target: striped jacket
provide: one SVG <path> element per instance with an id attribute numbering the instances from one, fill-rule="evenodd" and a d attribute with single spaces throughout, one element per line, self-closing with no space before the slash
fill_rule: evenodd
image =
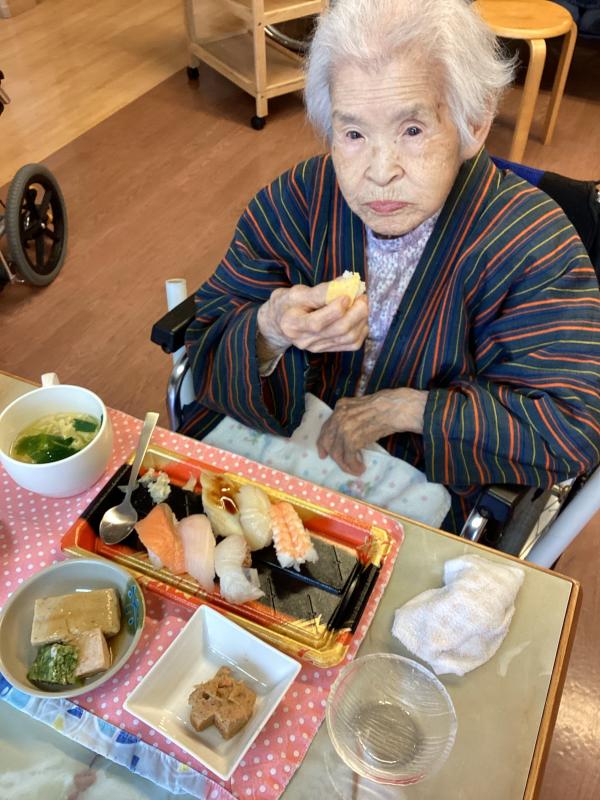
<path id="1" fill-rule="evenodd" d="M 596 276 L 577 234 L 554 201 L 512 173 L 498 170 L 484 150 L 463 164 L 397 312 L 364 394 L 404 385 L 429 391 L 423 435 L 397 433 L 380 441 L 392 453 L 424 470 L 430 480 L 446 484 L 454 494 L 453 509 L 444 526 L 457 531 L 482 484 L 507 483 L 548 487 L 554 482 L 589 470 L 600 460 L 600 298 Z M 290 347 L 271 376 L 259 378 L 255 341 L 257 310 L 275 288 L 333 280 L 346 269 L 354 269 L 366 280 L 365 227 L 342 198 L 329 155 L 303 162 L 259 192 L 242 215 L 230 247 L 215 273 L 196 293 L 197 315 L 186 334 L 197 400 L 186 408 L 183 432 L 201 439 L 225 413 L 258 430 L 289 436 L 302 419 L 305 391 L 311 391 L 333 407 L 339 398 L 355 394 L 363 352 L 314 354 Z"/>

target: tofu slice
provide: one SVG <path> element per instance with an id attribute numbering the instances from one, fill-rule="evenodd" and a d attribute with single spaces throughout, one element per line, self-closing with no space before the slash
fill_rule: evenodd
<path id="1" fill-rule="evenodd" d="M 31 638 L 31 645 L 40 645 L 65 640 L 74 635 L 99 628 L 106 637 L 114 636 L 120 630 L 120 604 L 114 588 L 103 589 L 45 598 L 40 598 L 35 601 Z"/>
<path id="2" fill-rule="evenodd" d="M 66 618 L 58 617 L 45 620 L 37 618 L 34 610 L 34 616 L 31 634 L 31 645 L 41 645 L 66 641 L 69 635 Z"/>
<path id="3" fill-rule="evenodd" d="M 108 669 L 111 664 L 111 654 L 104 636 L 100 628 L 96 628 L 82 633 L 69 639 L 67 643 L 75 645 L 79 652 L 79 660 L 74 676 L 82 678 Z"/>

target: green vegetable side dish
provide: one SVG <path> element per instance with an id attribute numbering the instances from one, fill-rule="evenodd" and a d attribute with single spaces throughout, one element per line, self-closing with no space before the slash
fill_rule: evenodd
<path id="1" fill-rule="evenodd" d="M 82 684 L 81 680 L 75 677 L 75 673 L 79 659 L 79 654 L 77 648 L 71 645 L 58 643 L 45 644 L 39 649 L 36 657 L 27 674 L 27 678 L 36 685 L 41 685 L 40 689 L 49 684 L 53 686 L 65 686 Z"/>
<path id="2" fill-rule="evenodd" d="M 19 460 L 37 464 L 47 463 L 61 460 L 79 451 L 72 446 L 74 441 L 73 437 L 65 437 L 41 433 L 30 436 L 21 436 L 13 447 L 12 455 Z"/>
<path id="3" fill-rule="evenodd" d="M 91 442 L 100 428 L 101 421 L 94 416 L 77 412 L 62 412 L 42 417 L 21 431 L 16 438 L 11 447 L 10 454 L 13 458 L 27 463 L 44 464 L 61 460 L 77 453 Z"/>
<path id="4" fill-rule="evenodd" d="M 97 422 L 89 421 L 78 418 L 73 419 L 73 426 L 76 431 L 81 432 L 95 432 L 98 426 Z"/>

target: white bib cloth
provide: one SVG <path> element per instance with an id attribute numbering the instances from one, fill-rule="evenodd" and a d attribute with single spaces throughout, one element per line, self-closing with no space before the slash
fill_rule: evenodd
<path id="1" fill-rule="evenodd" d="M 428 482 L 424 474 L 406 462 L 394 457 L 377 444 L 363 451 L 366 469 L 362 476 L 356 477 L 345 472 L 329 457 L 320 459 L 315 445 L 322 426 L 333 410 L 310 393 L 306 395 L 306 409 L 300 425 L 290 438 L 281 437 L 258 432 L 226 416 L 203 440 L 207 444 L 229 451 L 318 484 L 350 495 L 435 527 L 439 527 L 450 507 L 450 495 L 443 485 Z"/>

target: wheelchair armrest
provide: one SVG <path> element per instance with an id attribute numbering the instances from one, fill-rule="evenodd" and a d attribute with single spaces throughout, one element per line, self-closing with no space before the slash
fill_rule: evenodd
<path id="1" fill-rule="evenodd" d="M 539 526 L 543 515 L 547 520 L 549 511 L 553 519 L 567 492 L 562 489 L 563 483 L 548 489 L 516 485 L 493 485 L 484 487 L 460 534 L 462 537 L 485 544 L 506 553 L 520 557 L 524 556 L 544 528 Z"/>
<path id="2" fill-rule="evenodd" d="M 195 314 L 195 307 L 194 296 L 190 295 L 181 303 L 176 306 L 168 312 L 153 325 L 151 333 L 151 341 L 159 345 L 167 353 L 174 353 L 184 345 L 185 331 L 194 318 Z"/>
<path id="3" fill-rule="evenodd" d="M 501 529 L 509 520 L 515 507 L 528 488 L 511 485 L 489 485 L 483 487 L 479 496 L 460 533 L 461 537 L 476 541 L 480 541 L 488 532 L 490 528 Z"/>
<path id="4" fill-rule="evenodd" d="M 515 507 L 526 493 L 529 487 L 514 485 L 488 485 L 483 489 L 477 502 L 477 506 L 482 515 L 500 524 L 505 524 L 511 517 Z"/>

